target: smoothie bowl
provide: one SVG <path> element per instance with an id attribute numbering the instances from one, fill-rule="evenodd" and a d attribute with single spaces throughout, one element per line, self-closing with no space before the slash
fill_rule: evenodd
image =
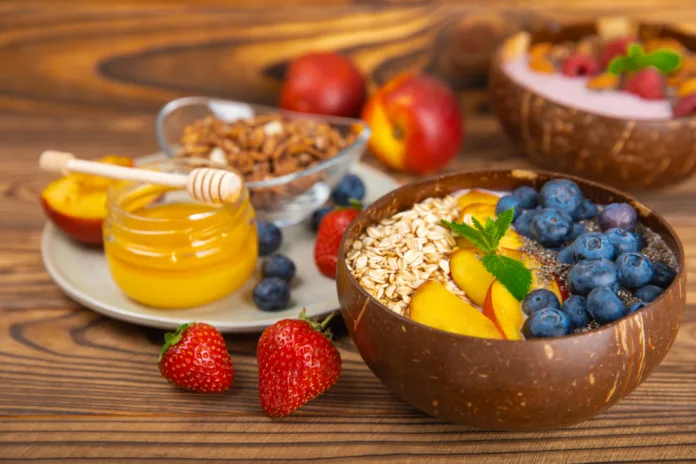
<path id="1" fill-rule="evenodd" d="M 684 179 L 696 170 L 696 38 L 659 25 L 639 24 L 623 18 L 606 18 L 591 23 L 520 33 L 507 40 L 495 56 L 491 66 L 490 88 L 494 109 L 505 131 L 521 145 L 526 156 L 541 167 L 578 175 L 628 190 L 664 187 Z"/>
<path id="2" fill-rule="evenodd" d="M 336 283 L 343 316 L 350 334 L 366 364 L 391 391 L 425 413 L 456 423 L 498 430 L 538 430 L 572 425 L 597 415 L 635 389 L 663 359 L 675 339 L 685 304 L 684 252 L 674 231 L 662 218 L 623 193 L 592 182 L 548 172 L 519 170 L 457 173 L 410 184 L 389 193 L 365 209 L 344 234 Z"/>

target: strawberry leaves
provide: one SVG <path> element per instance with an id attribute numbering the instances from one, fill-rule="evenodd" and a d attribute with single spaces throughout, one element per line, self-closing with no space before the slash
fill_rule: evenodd
<path id="1" fill-rule="evenodd" d="M 508 257 L 497 254 L 500 242 L 510 227 L 514 217 L 514 210 L 510 208 L 500 214 L 495 221 L 488 217 L 484 226 L 476 218 L 471 217 L 472 226 L 462 223 L 442 221 L 443 224 L 457 234 L 465 237 L 485 253 L 482 259 L 482 263 L 486 269 L 501 282 L 516 299 L 521 300 L 529 293 L 532 281 L 531 271 L 525 267 L 523 263 Z"/>
<path id="2" fill-rule="evenodd" d="M 668 74 L 676 70 L 681 66 L 682 58 L 680 54 L 668 49 L 660 49 L 646 54 L 641 45 L 635 43 L 628 46 L 626 55 L 617 57 L 612 60 L 608 68 L 610 73 L 617 75 L 623 73 L 630 73 L 635 72 L 647 67 L 654 67 L 664 74 Z"/>

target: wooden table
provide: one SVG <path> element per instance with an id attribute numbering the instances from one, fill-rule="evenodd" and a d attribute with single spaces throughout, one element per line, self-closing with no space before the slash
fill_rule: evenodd
<path id="1" fill-rule="evenodd" d="M 498 40 L 509 29 L 553 18 L 564 19 L 618 11 L 630 4 L 637 15 L 665 20 L 696 19 L 688 0 L 667 2 L 625 1 L 606 5 L 588 0 L 565 1 L 562 11 L 543 2 L 527 2 L 523 10 L 499 0 L 453 6 L 446 2 L 402 1 L 366 3 L 335 0 L 282 9 L 282 1 L 268 0 L 250 7 L 238 2 L 156 2 L 27 2 L 0 2 L 0 310 L 0 460 L 113 462 L 132 457 L 155 462 L 237 460 L 278 460 L 353 461 L 360 458 L 398 462 L 418 460 L 504 462 L 533 459 L 556 461 L 683 461 L 696 456 L 696 284 L 689 283 L 687 309 L 679 337 L 665 361 L 643 385 L 622 402 L 595 419 L 568 429 L 542 433 L 495 433 L 446 424 L 419 413 L 388 392 L 362 362 L 343 329 L 338 339 L 345 369 L 336 386 L 289 418 L 276 422 L 264 417 L 257 400 L 255 352 L 256 336 L 227 336 L 236 369 L 236 384 L 227 394 L 208 396 L 177 391 L 164 382 L 155 366 L 163 333 L 103 318 L 67 299 L 50 280 L 41 263 L 39 248 L 44 219 L 37 198 L 49 177 L 37 172 L 37 153 L 46 148 L 70 150 L 90 158 L 112 153 L 135 156 L 156 151 L 152 118 L 165 101 L 181 95 L 201 93 L 273 103 L 285 60 L 309 46 L 337 47 L 352 55 L 377 82 L 405 67 L 429 67 L 450 80 L 460 92 L 467 115 L 467 139 L 461 154 L 449 169 L 527 165 L 502 136 L 486 104 L 483 73 L 490 44 L 486 37 Z M 669 219 L 685 244 L 689 269 L 696 260 L 696 177 L 677 187 L 638 196 Z M 692 30 L 696 24 L 681 23 Z"/>

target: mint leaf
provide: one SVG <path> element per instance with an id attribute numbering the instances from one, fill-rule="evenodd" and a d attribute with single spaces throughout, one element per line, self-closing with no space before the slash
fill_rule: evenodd
<path id="1" fill-rule="evenodd" d="M 624 57 L 615 57 L 610 63 L 608 67 L 609 72 L 613 74 L 618 75 L 626 71 L 627 71 L 628 67 L 627 63 L 628 59 Z"/>
<path id="2" fill-rule="evenodd" d="M 473 223 L 475 227 L 482 235 L 483 236 L 485 236 L 485 229 L 480 223 L 474 216 L 471 216 L 472 223 Z"/>
<path id="3" fill-rule="evenodd" d="M 466 238 L 476 245 L 477 247 L 485 252 L 491 251 L 488 246 L 481 233 L 476 229 L 463 223 L 450 222 L 443 220 L 441 222 L 444 226 L 448 227 L 457 234 L 462 236 Z"/>
<path id="4" fill-rule="evenodd" d="M 640 44 L 634 43 L 628 45 L 627 50 L 627 56 L 630 58 L 636 58 L 640 57 L 644 55 L 643 47 Z"/>
<path id="5" fill-rule="evenodd" d="M 532 281 L 532 275 L 530 270 L 525 267 L 523 263 L 508 257 L 491 254 L 485 254 L 482 259 L 482 263 L 486 270 L 496 277 L 519 302 L 526 297 L 529 292 Z"/>
<path id="6" fill-rule="evenodd" d="M 678 69 L 682 63 L 682 58 L 680 54 L 671 50 L 665 49 L 661 49 L 653 52 L 645 57 L 646 66 L 652 66 L 658 69 L 661 73 L 668 74 Z"/>
<path id="7" fill-rule="evenodd" d="M 501 240 L 504 236 L 510 227 L 512 223 L 514 216 L 514 208 L 510 208 L 500 214 L 495 222 L 495 234 L 492 238 L 492 243 L 496 251 Z"/>

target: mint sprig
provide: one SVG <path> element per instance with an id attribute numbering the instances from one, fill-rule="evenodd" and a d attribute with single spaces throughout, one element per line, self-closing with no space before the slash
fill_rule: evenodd
<path id="1" fill-rule="evenodd" d="M 659 49 L 646 54 L 642 46 L 635 43 L 628 46 L 626 55 L 615 57 L 609 65 L 608 69 L 610 73 L 617 75 L 624 73 L 630 73 L 638 71 L 647 67 L 654 67 L 664 74 L 668 74 L 676 70 L 681 66 L 682 58 L 680 54 L 672 50 L 666 49 Z"/>
<path id="2" fill-rule="evenodd" d="M 487 219 L 484 226 L 478 220 L 472 217 L 473 227 L 463 223 L 444 221 L 442 223 L 456 233 L 466 238 L 485 253 L 482 259 L 482 263 L 486 270 L 499 280 L 516 299 L 520 301 L 527 296 L 531 287 L 532 279 L 531 271 L 525 267 L 523 263 L 508 257 L 497 254 L 500 242 L 510 227 L 514 216 L 513 207 L 500 214 L 496 220 Z"/>

